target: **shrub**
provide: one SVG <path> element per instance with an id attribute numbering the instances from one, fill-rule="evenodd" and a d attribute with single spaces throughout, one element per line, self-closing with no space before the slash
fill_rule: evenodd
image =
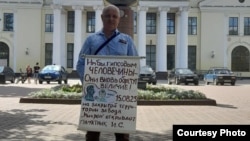
<path id="1" fill-rule="evenodd" d="M 190 90 L 185 90 L 178 88 L 159 86 L 155 86 L 147 85 L 147 86 L 146 90 L 138 89 L 138 100 L 173 100 L 192 99 L 206 99 L 206 95 L 198 91 Z M 82 95 L 82 85 L 78 84 L 70 86 L 71 85 L 64 84 L 63 85 L 59 85 L 51 88 L 52 89 L 43 89 L 39 91 L 29 93 L 29 96 L 33 98 L 46 98 L 65 99 L 81 99 Z"/>

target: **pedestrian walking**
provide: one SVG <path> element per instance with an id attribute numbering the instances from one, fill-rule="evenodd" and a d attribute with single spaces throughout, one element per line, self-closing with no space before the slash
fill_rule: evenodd
<path id="1" fill-rule="evenodd" d="M 27 77 L 28 83 L 29 85 L 31 83 L 31 79 L 33 72 L 32 67 L 31 69 L 30 65 L 27 65 L 26 70 Z"/>
<path id="2" fill-rule="evenodd" d="M 38 76 L 39 70 L 40 72 L 40 67 L 38 61 L 34 67 L 34 80 L 35 84 L 37 84 Z"/>

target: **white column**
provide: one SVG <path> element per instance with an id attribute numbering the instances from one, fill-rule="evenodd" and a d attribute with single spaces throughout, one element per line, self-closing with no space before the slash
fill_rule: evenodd
<path id="1" fill-rule="evenodd" d="M 61 57 L 63 53 L 62 47 L 63 47 L 62 43 L 61 39 L 62 41 L 62 34 L 66 34 L 62 32 L 64 31 L 62 26 L 62 22 L 66 22 L 65 21 L 61 21 L 64 19 L 62 15 L 62 6 L 60 5 L 52 5 L 54 16 L 54 25 L 53 30 L 54 28 L 53 35 L 53 53 L 52 58 L 53 56 L 52 63 L 54 64 L 63 65 L 61 61 Z"/>
<path id="2" fill-rule="evenodd" d="M 238 28 L 239 26 L 239 34 L 240 36 L 244 36 L 244 15 L 242 14 L 239 15 L 239 19 L 238 22 L 239 20 L 238 24 L 239 22 Z"/>
<path id="3" fill-rule="evenodd" d="M 181 33 L 181 26 L 180 28 L 181 22 L 181 18 L 180 18 L 181 16 L 180 11 L 176 13 L 177 19 L 177 28 L 176 33 L 177 37 L 176 41 L 177 39 L 176 44 L 176 48 L 175 53 L 176 51 L 175 56 L 176 54 L 175 59 L 175 68 L 180 68 L 181 66 L 180 67 L 181 62 L 180 64 L 181 61 L 179 57 L 181 54 L 180 55 L 181 50 L 180 43 L 181 45 L 180 41 L 181 43 L 181 35 L 180 37 Z"/>
<path id="4" fill-rule="evenodd" d="M 224 36 L 223 45 L 223 49 L 224 53 L 223 51 L 224 57 L 224 67 L 228 67 L 228 65 L 230 65 L 231 68 L 231 64 L 229 64 L 228 63 L 228 53 L 227 50 L 228 44 L 227 40 L 228 42 L 229 27 L 229 21 L 228 23 L 229 19 L 229 17 L 226 13 L 224 20 L 224 26 L 225 24 L 224 29 Z M 231 56 L 230 54 L 229 56 Z"/>
<path id="5" fill-rule="evenodd" d="M 74 6 L 72 7 L 75 11 L 75 19 L 74 40 L 74 56 L 73 69 L 76 70 L 76 66 L 78 58 L 79 53 L 81 49 L 82 43 L 82 13 L 83 7 L 81 6 Z"/>
<path id="6" fill-rule="evenodd" d="M 166 64 L 167 58 L 167 27 L 167 11 L 170 9 L 166 7 L 160 7 L 158 8 L 160 15 L 158 31 L 157 45 L 156 54 L 156 63 L 157 61 L 156 68 L 156 72 L 166 72 L 167 68 L 167 62 Z"/>
<path id="7" fill-rule="evenodd" d="M 146 57 L 146 12 L 148 9 L 147 7 L 138 7 L 138 27 L 137 25 L 138 29 L 137 33 L 138 35 L 138 52 L 139 56 L 144 57 Z M 141 59 L 140 62 L 140 66 L 145 66 L 146 64 L 146 58 L 145 59 Z"/>
<path id="8" fill-rule="evenodd" d="M 4 17 L 3 19 L 3 13 L 1 9 L 0 11 L 0 31 L 3 31 L 3 21 Z"/>
<path id="9" fill-rule="evenodd" d="M 184 7 L 181 9 L 180 26 L 180 33 L 181 31 L 180 36 L 181 41 L 180 44 L 180 54 L 179 52 L 180 56 L 179 55 L 180 62 L 180 67 L 185 68 L 189 67 L 188 66 L 188 11 L 187 13 L 188 9 L 189 8 Z"/>
<path id="10" fill-rule="evenodd" d="M 17 27 L 18 22 L 17 17 L 17 10 L 13 10 L 14 14 L 13 13 L 14 18 L 13 16 L 14 20 L 13 24 L 14 23 L 13 31 L 14 30 L 13 36 L 14 34 L 13 39 L 14 39 L 13 44 L 13 68 L 14 72 L 17 72 L 17 47 L 18 49 L 17 42 L 17 34 L 16 36 L 17 32 L 17 29 L 18 25 Z"/>
<path id="11" fill-rule="evenodd" d="M 101 16 L 103 8 L 103 6 L 94 6 L 95 14 L 95 19 L 96 23 L 95 24 L 95 32 L 97 32 L 101 30 L 103 26 L 102 23 Z"/>
<path id="12" fill-rule="evenodd" d="M 67 66 L 66 62 L 67 58 L 67 53 L 66 53 L 67 51 L 66 46 L 67 48 L 66 43 L 66 22 L 67 18 L 66 16 L 66 12 L 63 8 L 61 12 L 62 13 L 61 24 L 61 30 L 60 39 L 61 37 L 60 42 L 60 47 L 59 45 L 60 50 L 60 53 L 62 53 L 58 56 L 60 56 L 60 64 L 66 68 L 68 68 L 65 66 Z"/>

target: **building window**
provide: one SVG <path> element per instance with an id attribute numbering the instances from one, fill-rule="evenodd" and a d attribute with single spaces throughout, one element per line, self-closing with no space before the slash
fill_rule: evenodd
<path id="1" fill-rule="evenodd" d="M 189 17 L 188 20 L 188 35 L 197 35 L 197 17 Z"/>
<path id="2" fill-rule="evenodd" d="M 230 17 L 229 20 L 229 35 L 238 35 L 238 17 Z"/>
<path id="3" fill-rule="evenodd" d="M 74 54 L 74 44 L 72 43 L 68 43 L 67 46 L 67 68 L 73 68 L 73 57 L 74 59 L 73 55 L 74 56 L 73 52 Z"/>
<path id="4" fill-rule="evenodd" d="M 53 48 L 53 44 L 51 43 L 46 43 L 45 46 L 45 65 L 51 65 L 52 64 L 52 60 Z"/>
<path id="5" fill-rule="evenodd" d="M 167 48 L 167 70 L 173 70 L 171 69 L 175 68 L 175 46 L 173 45 L 168 45 Z"/>
<path id="6" fill-rule="evenodd" d="M 75 18 L 75 12 L 73 11 L 68 11 L 67 24 L 67 32 L 74 32 L 74 25 L 75 23 L 74 24 L 75 20 L 74 22 Z"/>
<path id="7" fill-rule="evenodd" d="M 250 17 L 245 17 L 244 20 L 244 35 L 250 35 Z"/>
<path id="8" fill-rule="evenodd" d="M 167 34 L 175 34 L 175 13 L 168 13 L 167 16 Z"/>
<path id="9" fill-rule="evenodd" d="M 152 69 L 154 69 L 155 71 L 156 67 L 156 46 L 154 45 L 146 45 L 146 64 L 152 67 Z"/>
<path id="10" fill-rule="evenodd" d="M 134 29 L 133 27 L 134 33 L 135 35 L 137 32 L 137 12 L 134 12 L 133 15 L 133 23 Z"/>
<path id="11" fill-rule="evenodd" d="M 87 12 L 87 33 L 94 33 L 95 31 L 95 12 Z"/>
<path id="12" fill-rule="evenodd" d="M 4 26 L 3 30 L 6 31 L 13 31 L 14 16 L 13 13 L 4 13 Z"/>
<path id="13" fill-rule="evenodd" d="M 147 13 L 146 18 L 146 33 L 149 34 L 156 34 L 156 13 Z"/>
<path id="14" fill-rule="evenodd" d="M 232 51 L 231 57 L 232 55 L 231 61 L 232 59 L 231 63 L 232 69 L 230 70 L 235 71 L 249 72 L 249 65 L 250 55 L 249 51 L 246 47 L 242 46 L 237 46 L 239 47 L 234 48 Z"/>
<path id="15" fill-rule="evenodd" d="M 53 16 L 54 18 L 53 14 L 46 14 L 45 17 L 45 32 L 53 32 L 53 23 L 54 21 Z"/>
<path id="16" fill-rule="evenodd" d="M 194 71 L 196 70 L 196 46 L 188 46 L 188 68 Z"/>

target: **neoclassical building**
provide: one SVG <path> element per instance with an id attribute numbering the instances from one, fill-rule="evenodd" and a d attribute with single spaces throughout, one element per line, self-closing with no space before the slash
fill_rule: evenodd
<path id="1" fill-rule="evenodd" d="M 129 5 L 122 4 L 118 5 L 121 10 L 121 21 L 119 27 L 120 30 L 129 34 L 133 37 L 140 56 L 146 57 L 141 60 L 141 65 L 149 65 L 154 68 L 158 74 L 167 72 L 169 70 L 180 67 L 187 67 L 193 70 L 206 70 L 212 67 L 226 67 L 239 74 L 245 77 L 250 77 L 250 0 L 135 0 Z M 61 64 L 70 72 L 75 70 L 79 51 L 86 37 L 102 28 L 101 14 L 102 10 L 110 1 L 102 0 L 0 0 L 0 65 L 6 65 L 11 67 L 18 73 L 20 68 L 24 69 L 28 64 L 32 66 L 38 61 L 42 67 L 49 64 Z"/>

